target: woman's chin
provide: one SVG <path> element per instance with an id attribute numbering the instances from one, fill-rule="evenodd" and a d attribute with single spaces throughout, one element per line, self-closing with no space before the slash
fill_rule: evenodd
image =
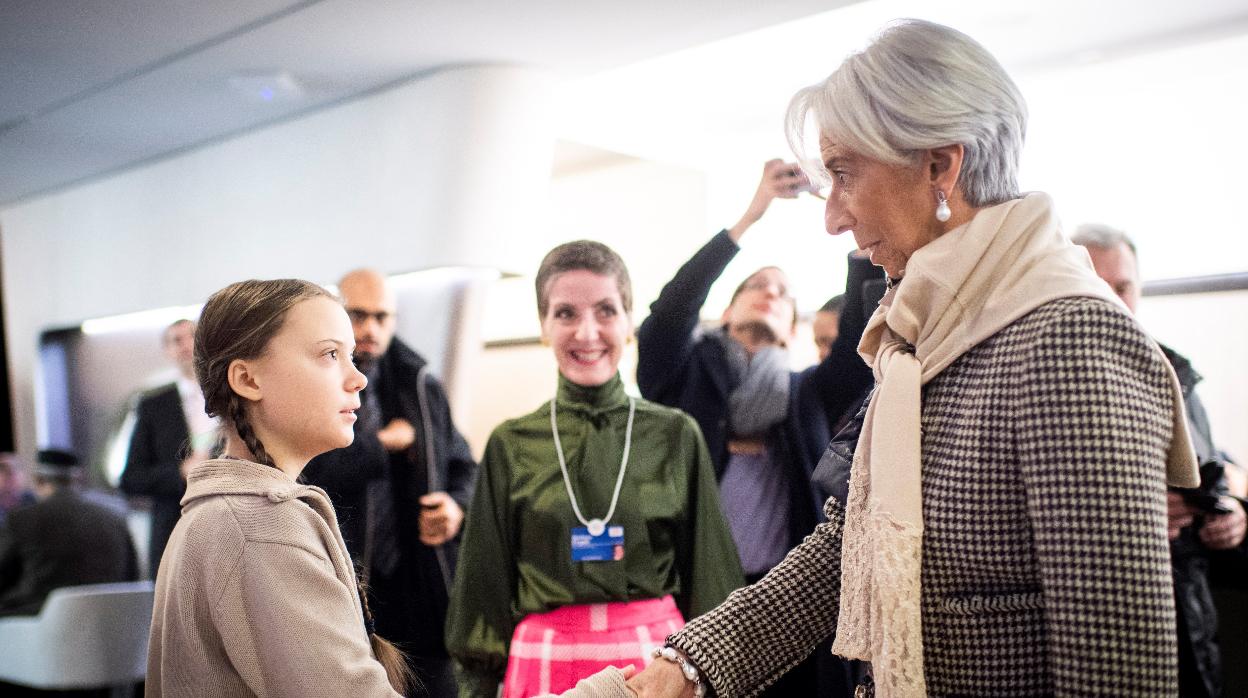
<path id="1" fill-rule="evenodd" d="M 337 437 L 333 442 L 325 451 L 335 450 L 348 447 L 354 442 L 355 433 L 353 429 L 347 428 L 344 432 L 340 432 Z"/>
<path id="2" fill-rule="evenodd" d="M 561 373 L 566 380 L 583 387 L 598 387 L 609 381 L 615 374 L 615 368 L 606 366 L 596 367 L 573 367 L 561 369 Z"/>

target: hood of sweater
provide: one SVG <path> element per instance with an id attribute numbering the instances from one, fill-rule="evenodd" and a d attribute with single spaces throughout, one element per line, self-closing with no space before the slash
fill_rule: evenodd
<path id="1" fill-rule="evenodd" d="M 205 461 L 193 467 L 189 473 L 186 491 L 181 501 L 183 507 L 200 498 L 223 495 L 244 495 L 263 496 L 276 503 L 299 498 L 315 502 L 320 499 L 328 508 L 328 499 L 323 490 L 317 487 L 298 483 L 278 468 L 239 459 L 229 458 L 218 458 Z"/>

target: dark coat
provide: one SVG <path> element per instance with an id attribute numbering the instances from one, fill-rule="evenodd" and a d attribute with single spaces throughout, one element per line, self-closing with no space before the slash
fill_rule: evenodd
<path id="1" fill-rule="evenodd" d="M 39 612 L 48 594 L 58 588 L 88 584 L 134 581 L 138 578 L 137 557 L 125 519 L 109 508 L 86 500 L 73 490 L 65 487 L 42 501 L 10 512 L 6 525 L 0 529 L 0 615 L 33 615 Z"/>
<path id="2" fill-rule="evenodd" d="M 151 502 L 151 529 L 149 545 L 149 575 L 154 578 L 169 537 L 181 514 L 181 499 L 185 491 L 185 481 L 180 470 L 180 464 L 189 453 L 189 428 L 176 384 L 168 384 L 146 393 L 137 403 L 135 427 L 130 442 L 126 466 L 120 479 L 119 488 L 128 495 L 147 497 Z"/>
<path id="3" fill-rule="evenodd" d="M 368 386 L 362 394 L 362 410 L 379 409 L 380 415 L 360 414 L 353 445 L 318 456 L 303 470 L 304 481 L 324 488 L 334 503 L 349 551 L 359 564 L 366 564 L 371 602 L 379 634 L 417 656 L 444 656 L 443 631 L 451 581 L 458 553 L 458 538 L 435 548 L 419 541 L 420 496 L 435 491 L 445 491 L 467 512 L 474 491 L 477 465 L 466 441 L 454 426 L 447 397 L 439 381 L 428 372 L 426 360 L 396 337 L 371 373 Z M 403 453 L 387 454 L 375 432 L 396 417 L 411 422 L 417 433 L 413 445 Z"/>
<path id="4" fill-rule="evenodd" d="M 1184 697 L 1222 696 L 1222 667 L 1217 635 L 1217 614 L 1209 582 L 1212 567 L 1225 557 L 1226 553 L 1208 550 L 1200 541 L 1197 524 L 1181 530 L 1179 537 L 1170 543 L 1178 621 L 1180 692 Z M 1201 377 L 1186 358 L 1162 344 L 1162 349 L 1175 371 L 1183 390 L 1189 432 L 1198 462 L 1202 464 L 1217 459 L 1218 455 L 1212 438 L 1208 416 L 1195 388 Z M 1210 483 L 1213 491 L 1222 494 L 1227 492 L 1226 480 Z"/>
<path id="5" fill-rule="evenodd" d="M 729 459 L 728 404 L 734 385 L 722 345 L 716 339 L 698 333 L 699 313 L 713 284 L 741 248 L 722 230 L 688 260 L 665 286 L 638 330 L 638 384 L 644 398 L 686 411 L 698 422 L 710 451 L 717 478 L 722 478 Z M 850 258 L 845 301 L 838 337 L 828 358 L 815 367 L 792 373 L 788 416 L 765 436 L 774 461 L 786 469 L 791 490 L 789 546 L 799 543 L 821 517 L 823 495 L 810 486 L 810 476 L 829 440 L 830 425 L 870 387 L 873 376 L 855 351 L 866 322 L 862 299 L 863 282 L 882 275 L 867 259 Z"/>

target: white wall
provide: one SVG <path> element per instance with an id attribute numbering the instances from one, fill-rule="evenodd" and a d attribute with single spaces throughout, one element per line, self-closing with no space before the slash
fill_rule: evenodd
<path id="1" fill-rule="evenodd" d="M 516 259 L 523 276 L 495 282 L 486 302 L 483 335 L 488 340 L 537 337 L 540 332 L 533 280 L 542 257 L 556 244 L 582 238 L 598 239 L 616 250 L 624 259 L 633 281 L 635 321 L 641 322 L 660 289 L 680 264 L 712 234 L 705 222 L 705 175 L 690 168 L 609 155 L 595 164 L 556 174 L 550 185 L 550 225 L 533 247 Z M 557 383 L 557 368 L 550 348 L 534 343 L 489 348 L 478 357 L 467 418 L 458 424 L 478 457 L 491 431 L 506 419 L 526 414 L 553 396 Z M 635 394 L 636 342 L 627 347 L 619 369 L 627 390 Z"/>
<path id="2" fill-rule="evenodd" d="M 0 211 L 4 294 L 16 440 L 23 454 L 36 449 L 33 403 L 37 336 L 43 328 L 76 324 L 85 319 L 155 307 L 195 303 L 229 282 L 250 277 L 298 276 L 326 282 L 354 266 L 371 265 L 391 273 L 443 265 L 506 266 L 544 221 L 553 141 L 549 103 L 555 83 L 545 74 L 513 67 L 473 67 L 443 71 L 374 95 Z"/>
<path id="3" fill-rule="evenodd" d="M 1052 194 L 1067 230 L 1087 221 L 1105 223 L 1131 234 L 1140 252 L 1142 278 L 1148 280 L 1248 271 L 1248 223 L 1243 215 L 1242 196 L 1248 185 L 1248 140 L 1242 137 L 1248 92 L 1248 34 L 1023 77 L 1019 83 L 1031 109 L 1027 148 L 1023 154 L 1021 185 L 1024 190 L 1039 189 Z"/>
<path id="4" fill-rule="evenodd" d="M 1138 310 L 1141 324 L 1160 341 L 1187 357 L 1204 380 L 1198 384 L 1197 391 L 1209 414 L 1215 445 L 1228 452 L 1236 462 L 1248 467 L 1248 397 L 1244 394 L 1248 381 L 1248 363 L 1245 359 L 1244 348 L 1248 343 L 1248 290 L 1175 296 L 1144 297 Z"/>
<path id="5" fill-rule="evenodd" d="M 690 168 L 619 156 L 608 163 L 556 175 L 549 184 L 549 226 L 531 238 L 531 247 L 513 256 L 512 269 L 523 277 L 501 281 L 488 301 L 483 334 L 486 340 L 538 336 L 540 329 L 532 280 L 543 257 L 555 245 L 577 239 L 595 239 L 610 246 L 623 257 L 632 278 L 634 294 L 634 317 L 638 322 L 647 314 L 649 305 L 680 264 L 716 232 L 707 225 L 705 217 L 706 175 Z"/>

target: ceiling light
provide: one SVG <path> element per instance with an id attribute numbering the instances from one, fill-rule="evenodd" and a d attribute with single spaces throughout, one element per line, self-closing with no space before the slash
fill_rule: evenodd
<path id="1" fill-rule="evenodd" d="M 295 77 L 285 70 L 276 72 L 237 74 L 228 78 L 228 83 L 233 90 L 253 101 L 265 103 L 290 102 L 303 99 L 306 90 Z"/>

